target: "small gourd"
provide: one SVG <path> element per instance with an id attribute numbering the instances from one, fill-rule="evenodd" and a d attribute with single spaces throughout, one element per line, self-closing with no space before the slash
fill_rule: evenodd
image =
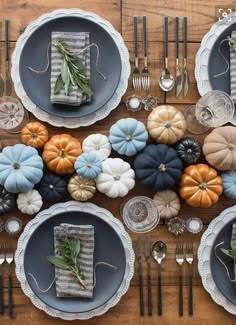
<path id="1" fill-rule="evenodd" d="M 224 195 L 230 198 L 235 199 L 236 199 L 236 169 L 228 171 L 227 172 L 223 172 L 221 175 L 223 182 Z"/>
<path id="2" fill-rule="evenodd" d="M 44 200 L 50 202 L 54 202 L 59 200 L 63 198 L 66 192 L 67 188 L 67 183 L 65 179 L 61 176 L 50 172 L 45 172 L 41 180 L 37 185 L 37 189 Z"/>
<path id="3" fill-rule="evenodd" d="M 93 197 L 96 191 L 96 185 L 94 180 L 90 178 L 86 178 L 82 177 L 79 175 L 73 175 L 69 180 L 67 189 L 73 199 L 79 201 L 87 201 Z"/>
<path id="4" fill-rule="evenodd" d="M 108 137 L 102 134 L 96 133 L 98 134 L 92 134 L 85 138 L 82 144 L 82 148 L 83 152 L 88 152 L 95 153 L 100 159 L 102 161 L 106 159 L 110 156 L 111 152 L 111 145 L 108 139 Z"/>
<path id="5" fill-rule="evenodd" d="M 177 194 L 173 191 L 169 190 L 163 190 L 165 191 L 160 191 L 155 194 L 153 198 L 154 202 L 157 204 L 161 219 L 162 218 L 171 218 L 177 216 L 181 207 L 179 198 Z"/>
<path id="6" fill-rule="evenodd" d="M 43 204 L 42 198 L 38 191 L 34 189 L 24 193 L 19 193 L 18 195 L 17 202 L 17 206 L 19 210 L 23 213 L 27 214 L 32 215 L 38 212 L 41 208 Z"/>
<path id="7" fill-rule="evenodd" d="M 90 152 L 88 153 L 84 153 L 77 158 L 74 166 L 77 174 L 84 177 L 89 178 L 94 178 L 98 176 L 101 173 L 102 169 L 102 163 L 100 159 L 95 153 Z"/>
<path id="8" fill-rule="evenodd" d="M 177 151 L 178 156 L 182 161 L 185 165 L 188 165 L 196 163 L 200 157 L 201 153 L 201 146 L 199 142 L 195 139 L 190 137 L 186 137 L 179 140 L 175 146 L 175 150 Z"/>
<path id="9" fill-rule="evenodd" d="M 42 124 L 39 122 L 29 122 L 31 123 L 27 123 L 23 129 L 21 131 L 21 140 L 24 144 L 29 145 L 35 148 L 42 148 L 48 140 L 48 131 L 46 127 Z"/>
<path id="10" fill-rule="evenodd" d="M 0 215 L 4 215 L 9 212 L 13 211 L 16 207 L 17 206 L 16 203 L 17 194 L 7 192 L 5 188 L 1 185 L 0 186 Z"/>

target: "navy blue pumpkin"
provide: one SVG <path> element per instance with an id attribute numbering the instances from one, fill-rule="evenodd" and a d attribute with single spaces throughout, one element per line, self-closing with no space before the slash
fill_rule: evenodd
<path id="1" fill-rule="evenodd" d="M 4 215 L 7 213 L 12 211 L 16 208 L 17 204 L 16 205 L 17 194 L 13 193 L 9 193 L 1 184 L 0 186 L 0 215 Z"/>
<path id="2" fill-rule="evenodd" d="M 137 177 L 143 185 L 151 188 L 156 191 L 160 190 L 171 189 L 175 188 L 178 184 L 182 173 L 182 161 L 178 158 L 177 153 L 174 149 L 164 144 L 150 144 L 137 156 L 134 162 L 134 167 Z"/>
<path id="3" fill-rule="evenodd" d="M 177 151 L 178 156 L 182 161 L 185 165 L 195 164 L 199 159 L 201 154 L 201 145 L 196 139 L 189 137 L 184 137 L 186 138 L 182 138 L 175 146 L 175 150 Z"/>
<path id="4" fill-rule="evenodd" d="M 52 202 L 57 201 L 63 198 L 63 197 L 66 192 L 67 184 L 66 180 L 62 177 L 53 173 L 47 172 L 45 172 L 40 182 L 37 186 L 37 188 L 43 199 L 43 200 Z"/>

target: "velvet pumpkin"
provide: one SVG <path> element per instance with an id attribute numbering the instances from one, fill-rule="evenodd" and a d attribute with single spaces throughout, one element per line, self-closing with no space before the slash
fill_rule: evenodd
<path id="1" fill-rule="evenodd" d="M 0 215 L 4 215 L 9 212 L 13 211 L 16 207 L 16 202 L 17 196 L 16 194 L 7 192 L 5 188 L 1 185 L 0 186 Z"/>
<path id="2" fill-rule="evenodd" d="M 136 154 L 140 151 L 143 150 L 146 145 L 146 142 L 148 138 L 148 134 L 146 130 L 145 125 L 141 122 L 140 122 L 133 118 L 125 118 L 121 119 L 113 125 L 111 127 L 109 133 L 109 140 L 111 144 L 113 149 L 122 155 L 132 156 Z"/>
<path id="3" fill-rule="evenodd" d="M 188 165 L 196 163 L 200 157 L 201 153 L 201 146 L 199 142 L 195 139 L 190 137 L 184 137 L 186 138 L 182 138 L 175 146 L 178 156 L 182 161 L 185 165 Z"/>
<path id="4" fill-rule="evenodd" d="M 230 198 L 235 199 L 236 199 L 236 169 L 228 171 L 227 172 L 223 172 L 221 175 L 223 182 L 224 195 Z"/>
<path id="5" fill-rule="evenodd" d="M 80 143 L 77 139 L 73 137 L 68 134 L 63 134 L 59 135 L 55 135 L 45 144 L 44 149 L 42 156 L 49 169 L 57 174 L 69 174 L 74 172 L 74 164 L 76 159 L 82 152 Z"/>
<path id="6" fill-rule="evenodd" d="M 98 156 L 94 153 L 90 153 L 84 153 L 77 158 L 74 166 L 77 174 L 84 177 L 89 178 L 94 178 L 98 176 L 101 173 L 102 169 L 102 165 L 101 161 Z"/>
<path id="7" fill-rule="evenodd" d="M 21 131 L 21 140 L 24 144 L 29 145 L 36 148 L 40 148 L 44 146 L 44 145 L 48 140 L 48 131 L 46 127 L 42 124 L 39 122 L 29 122 L 31 123 L 27 123 L 23 129 Z"/>
<path id="8" fill-rule="evenodd" d="M 151 188 L 156 191 L 175 188 L 178 184 L 182 171 L 182 161 L 178 158 L 177 153 L 174 149 L 164 144 L 150 144 L 135 158 L 134 165 L 136 175 L 143 185 Z"/>
<path id="9" fill-rule="evenodd" d="M 222 182 L 222 178 L 218 175 L 215 169 L 205 164 L 189 165 L 184 171 L 180 183 L 180 196 L 185 200 L 187 204 L 193 207 L 201 207 L 206 208 L 211 206 L 217 202 L 223 190 Z"/>
<path id="10" fill-rule="evenodd" d="M 43 162 L 36 149 L 30 146 L 27 146 L 23 144 L 17 144 L 13 146 L 8 146 L 4 148 L 0 154 L 0 184 L 4 186 L 8 192 L 15 193 L 26 192 L 33 188 L 35 184 L 39 182 L 43 175 Z"/>
<path id="11" fill-rule="evenodd" d="M 37 189 L 42 197 L 44 201 L 54 202 L 59 200 L 63 198 L 64 194 L 66 193 L 67 183 L 65 179 L 61 176 L 49 172 L 45 172 L 41 180 L 37 185 Z"/>

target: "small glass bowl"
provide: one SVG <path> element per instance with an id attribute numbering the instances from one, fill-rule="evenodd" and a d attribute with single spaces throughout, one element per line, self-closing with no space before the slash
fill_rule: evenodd
<path id="1" fill-rule="evenodd" d="M 127 227 L 131 230 L 136 233 L 145 233 L 150 231 L 154 229 L 158 224 L 160 220 L 160 215 L 157 206 L 153 200 L 148 197 L 144 196 L 137 196 L 129 199 L 124 202 L 121 206 L 120 212 Z"/>

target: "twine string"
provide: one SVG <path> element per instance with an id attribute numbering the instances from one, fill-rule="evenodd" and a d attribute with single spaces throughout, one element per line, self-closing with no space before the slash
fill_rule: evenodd
<path id="1" fill-rule="evenodd" d="M 229 41 L 228 37 L 227 39 L 223 39 L 220 43 L 218 47 L 218 52 L 225 62 L 227 66 L 226 70 L 225 71 L 218 74 L 214 75 L 214 78 L 217 78 L 224 75 L 228 72 L 229 68 L 229 63 L 228 61 L 222 52 L 221 49 L 222 44 L 227 41 L 229 42 Z"/>
<path id="2" fill-rule="evenodd" d="M 231 279 L 229 271 L 227 266 L 226 265 L 219 256 L 217 252 L 217 248 L 225 243 L 223 242 L 225 241 L 223 241 L 219 243 L 214 247 L 214 251 L 215 255 L 220 262 L 224 267 L 226 270 L 227 275 L 231 283 L 232 282 L 236 282 L 236 279 Z"/>

